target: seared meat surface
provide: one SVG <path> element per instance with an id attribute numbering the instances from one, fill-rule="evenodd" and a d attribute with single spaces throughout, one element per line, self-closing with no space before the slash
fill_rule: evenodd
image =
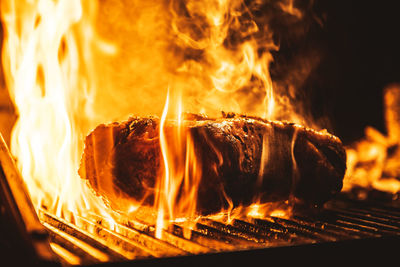
<path id="1" fill-rule="evenodd" d="M 316 131 L 293 123 L 270 121 L 254 117 L 240 116 L 230 114 L 222 118 L 211 119 L 198 115 L 188 115 L 183 122 L 185 137 L 191 138 L 201 177 L 197 190 L 197 211 L 202 214 L 208 214 L 228 207 L 230 201 L 234 206 L 250 204 L 256 200 L 268 202 L 292 199 L 299 202 L 314 205 L 323 204 L 341 190 L 343 177 L 346 169 L 346 155 L 341 140 L 325 131 Z M 156 179 L 162 175 L 163 165 L 159 134 L 160 119 L 155 117 L 140 118 L 136 117 L 124 122 L 100 125 L 87 136 L 79 172 L 82 178 L 86 178 L 94 190 L 117 208 L 120 203 L 133 200 L 150 206 L 154 203 Z M 175 121 L 166 121 L 164 128 L 167 143 L 172 140 L 178 126 Z"/>

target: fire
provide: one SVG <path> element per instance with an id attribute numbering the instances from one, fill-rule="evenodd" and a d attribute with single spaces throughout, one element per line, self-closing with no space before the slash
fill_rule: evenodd
<path id="1" fill-rule="evenodd" d="M 399 122 L 400 108 L 400 85 L 390 85 L 384 91 L 385 119 L 387 131 L 387 135 L 381 133 L 377 130 L 371 127 L 365 128 L 365 137 L 351 145 L 347 149 L 347 161 L 348 170 L 345 177 L 343 190 L 350 191 L 355 187 L 371 189 L 372 188 L 392 194 L 396 198 L 396 193 L 400 192 L 400 182 L 398 179 L 400 176 L 400 163 L 399 165 L 400 152 L 399 148 L 400 142 L 400 126 Z"/>
<path id="2" fill-rule="evenodd" d="M 19 115 L 13 131 L 11 148 L 36 207 L 45 208 L 57 215 L 73 220 L 73 214 L 84 214 L 88 211 L 103 214 L 112 226 L 114 218 L 102 199 L 98 198 L 78 175 L 84 137 L 98 124 L 123 119 L 130 115 L 157 114 L 162 116 L 159 134 L 162 156 L 162 162 L 156 181 L 156 198 L 154 202 L 156 211 L 155 236 L 161 238 L 170 220 L 183 220 L 191 228 L 190 222 L 180 217 L 192 218 L 196 216 L 197 187 L 201 178 L 201 163 L 197 156 L 190 133 L 186 132 L 184 112 L 205 113 L 214 116 L 223 110 L 253 115 L 269 119 L 282 118 L 281 110 L 292 109 L 271 79 L 270 66 L 273 61 L 272 53 L 279 50 L 269 26 L 257 23 L 252 12 L 261 11 L 262 1 L 254 1 L 248 4 L 241 0 L 167 1 L 135 1 L 23 0 L 6 0 L 1 3 L 1 19 L 6 33 L 2 53 L 2 61 L 6 75 L 7 86 Z M 232 211 L 232 203 L 228 213 L 232 216 L 287 216 L 291 213 L 287 206 L 266 205 L 255 200 L 253 205 Z M 284 12 L 298 19 L 303 16 L 292 1 L 284 1 L 277 6 Z M 125 211 L 133 215 L 140 207 L 140 203 L 130 203 Z M 305 122 L 297 113 L 289 112 L 290 116 L 284 118 L 296 122 Z M 166 131 L 167 120 L 179 126 L 173 131 Z M 269 161 L 268 151 L 263 151 L 261 160 Z M 264 150 L 269 146 L 265 137 Z"/>
<path id="3" fill-rule="evenodd" d="M 197 112 L 192 102 L 199 102 L 201 107 L 211 115 L 216 115 L 222 110 L 237 112 L 245 112 L 264 117 L 272 118 L 274 110 L 274 90 L 268 67 L 272 61 L 272 56 L 270 52 L 278 50 L 278 46 L 273 42 L 271 33 L 266 32 L 263 40 L 257 40 L 254 36 L 261 31 L 259 27 L 252 18 L 250 9 L 255 7 L 247 7 L 244 2 L 239 0 L 225 1 L 210 0 L 212 1 L 188 1 L 184 9 L 177 7 L 179 1 L 172 1 L 170 6 L 172 15 L 172 25 L 173 33 L 177 38 L 175 45 L 182 49 L 190 49 L 200 51 L 202 56 L 196 60 L 192 58 L 179 60 L 177 81 L 182 88 L 182 83 L 195 87 L 195 91 L 183 85 L 186 101 L 193 112 Z M 232 31 L 239 36 L 240 40 L 231 40 Z M 203 30 L 195 31 L 194 28 L 203 26 Z"/>
<path id="4" fill-rule="evenodd" d="M 82 137 L 93 124 L 87 122 L 91 117 L 91 108 L 90 104 L 92 92 L 90 86 L 90 65 L 85 68 L 80 64 L 81 56 L 91 60 L 90 48 L 96 40 L 90 27 L 91 17 L 81 18 L 86 11 L 79 1 L 41 1 L 2 1 L 2 20 L 6 33 L 2 56 L 4 69 L 6 74 L 7 86 L 18 113 L 18 118 L 12 133 L 11 150 L 17 159 L 17 163 L 28 187 L 30 195 L 37 208 L 45 207 L 59 216 L 68 216 L 68 212 L 80 212 L 91 209 L 100 212 L 104 210 L 102 202 L 93 195 L 76 173 L 83 147 Z M 84 8 L 93 8 L 91 3 Z"/>
<path id="5" fill-rule="evenodd" d="M 252 9 L 256 10 L 261 3 L 253 3 L 248 6 L 241 0 L 212 0 L 208 1 L 188 1 L 184 4 L 178 1 L 171 1 L 168 7 L 171 15 L 171 25 L 174 47 L 183 53 L 184 57 L 174 54 L 174 65 L 176 69 L 169 82 L 169 86 L 180 96 L 173 101 L 167 96 L 161 119 L 160 134 L 160 141 L 163 158 L 164 172 L 158 180 L 158 193 L 155 206 L 158 211 L 156 236 L 161 237 L 163 228 L 167 225 L 166 218 L 173 219 L 182 214 L 188 217 L 194 217 L 196 209 L 196 188 L 201 179 L 200 167 L 201 163 L 195 154 L 195 150 L 190 139 L 190 134 L 184 132 L 184 127 L 179 127 L 174 137 L 166 139 L 164 131 L 164 124 L 167 113 L 171 112 L 171 106 L 178 106 L 178 110 L 172 108 L 179 126 L 185 123 L 180 116 L 182 110 L 187 110 L 214 115 L 219 114 L 221 110 L 249 113 L 265 118 L 273 119 L 278 109 L 285 108 L 283 102 L 277 102 L 274 87 L 269 70 L 270 64 L 273 60 L 271 52 L 279 49 L 273 40 L 271 32 L 262 30 L 253 19 Z M 279 6 L 287 13 L 301 17 L 300 11 L 295 9 L 291 0 L 287 9 L 286 3 Z M 231 203 L 227 212 L 234 217 L 243 214 L 242 210 L 247 208 L 242 207 L 232 212 L 232 201 L 226 196 L 227 203 Z M 271 206 L 261 205 L 259 211 L 265 215 L 272 210 Z M 255 36 L 262 31 L 264 35 L 260 40 Z M 183 195 L 177 197 L 180 188 L 184 188 Z M 297 116 L 293 112 L 291 119 L 297 120 Z M 266 150 L 262 160 L 268 160 Z M 238 35 L 238 40 L 231 38 L 234 34 Z M 265 140 L 264 151 L 268 147 Z"/>
<path id="6" fill-rule="evenodd" d="M 197 159 L 191 135 L 182 127 L 185 123 L 182 111 L 182 103 L 178 94 L 174 103 L 178 103 L 176 110 L 170 108 L 170 95 L 168 91 L 165 105 L 160 122 L 160 141 L 163 160 L 163 173 L 157 181 L 157 192 L 155 203 L 155 208 L 158 212 L 157 216 L 156 231 L 156 237 L 162 238 L 162 229 L 168 225 L 168 221 L 176 220 L 183 215 L 188 218 L 193 218 L 196 213 L 196 209 L 197 189 L 202 175 L 200 166 L 201 162 Z M 165 123 L 168 113 L 172 111 L 176 118 L 171 118 L 178 126 L 175 131 L 167 136 L 165 129 Z M 184 235 L 189 237 L 190 233 L 185 232 Z M 190 223 L 190 221 L 184 219 L 184 222 Z M 192 225 L 186 225 L 190 228 Z"/>

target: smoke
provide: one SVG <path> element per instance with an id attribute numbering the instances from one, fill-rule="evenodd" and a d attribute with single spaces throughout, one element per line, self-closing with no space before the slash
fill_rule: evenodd
<path id="1" fill-rule="evenodd" d="M 93 108 L 98 118 L 97 123 L 124 119 L 131 114 L 138 115 L 161 115 L 165 100 L 167 88 L 170 88 L 172 96 L 179 95 L 183 102 L 184 111 L 206 113 L 211 116 L 218 116 L 222 110 L 255 115 L 272 119 L 289 120 L 318 128 L 310 112 L 307 91 L 304 87 L 313 71 L 318 65 L 322 51 L 308 39 L 310 35 L 323 29 L 323 15 L 317 16 L 317 11 L 312 1 L 224 1 L 210 0 L 198 1 L 176 0 L 165 1 L 159 0 L 147 1 L 107 0 L 99 2 L 96 24 L 97 34 L 118 48 L 114 53 L 103 53 L 100 48 L 94 48 L 94 67 L 96 90 Z"/>

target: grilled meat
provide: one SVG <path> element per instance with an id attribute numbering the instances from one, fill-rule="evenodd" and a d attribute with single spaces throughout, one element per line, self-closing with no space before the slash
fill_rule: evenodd
<path id="1" fill-rule="evenodd" d="M 291 199 L 311 205 L 321 205 L 341 190 L 343 177 L 346 169 L 346 155 L 341 140 L 325 131 L 316 131 L 293 123 L 270 121 L 254 117 L 240 116 L 233 114 L 225 114 L 223 118 L 211 119 L 198 115 L 188 115 L 183 122 L 186 137 L 190 135 L 201 175 L 197 193 L 197 211 L 202 214 L 208 214 L 228 207 L 230 201 L 234 206 L 250 204 L 254 201 L 269 202 Z M 160 120 L 154 116 L 145 118 L 131 118 L 126 122 L 100 125 L 86 137 L 85 148 L 79 172 L 82 178 L 86 178 L 94 190 L 112 204 L 117 206 L 124 201 L 134 200 L 151 206 L 154 201 L 156 180 L 163 168 L 159 134 Z M 172 140 L 178 126 L 175 121 L 165 121 L 164 132 L 167 140 Z"/>

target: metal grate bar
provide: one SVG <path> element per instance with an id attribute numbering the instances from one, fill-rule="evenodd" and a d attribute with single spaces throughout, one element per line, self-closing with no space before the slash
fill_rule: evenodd
<path id="1" fill-rule="evenodd" d="M 391 235 L 396 234 L 396 233 L 399 229 L 395 227 L 389 226 L 373 220 L 355 215 L 348 212 L 335 211 L 335 217 L 336 217 L 338 221 L 344 221 L 348 223 L 352 223 L 359 226 L 368 231 L 372 231 L 380 235 Z"/>
<path id="2" fill-rule="evenodd" d="M 178 255 L 184 255 L 188 253 L 182 250 L 177 247 L 167 243 L 154 237 L 154 227 L 146 225 L 146 227 L 140 227 L 143 231 L 136 229 L 127 223 L 125 225 L 116 223 L 113 223 L 113 225 L 109 224 L 106 219 L 98 215 L 90 215 L 96 218 L 96 222 L 101 222 L 101 229 L 99 224 L 95 224 L 93 229 L 89 230 L 96 233 L 103 238 L 108 236 L 101 233 L 103 229 L 107 234 L 110 233 L 110 229 L 114 229 L 114 231 L 118 236 L 117 243 L 121 239 L 125 241 L 132 242 L 132 246 L 137 246 L 155 257 L 169 256 Z M 131 219 L 129 222 L 133 225 L 139 225 L 139 222 L 133 223 Z M 86 220 L 89 225 L 90 221 Z M 81 218 L 80 215 L 76 217 Z M 130 246 L 128 243 L 128 248 Z"/>
<path id="3" fill-rule="evenodd" d="M 295 235 L 297 234 L 289 233 L 286 229 L 276 225 L 264 224 L 255 224 L 254 219 L 248 218 L 249 219 L 243 220 L 236 219 L 232 221 L 232 225 L 246 232 L 252 233 L 252 234 L 261 236 L 271 246 L 284 245 L 288 243 L 298 243 L 296 244 L 306 243 L 311 240 L 306 238 Z"/>
<path id="4" fill-rule="evenodd" d="M 359 229 L 353 228 L 350 227 L 345 224 L 323 221 L 316 219 L 312 219 L 305 217 L 295 216 L 295 218 L 299 218 L 302 222 L 309 223 L 314 224 L 312 223 L 317 223 L 321 225 L 322 228 L 328 230 L 326 231 L 331 231 L 342 237 L 343 240 L 358 238 L 364 238 L 375 237 L 376 235 L 368 232 L 360 231 Z"/>
<path id="5" fill-rule="evenodd" d="M 174 224 L 169 229 L 170 233 L 181 238 L 185 238 L 191 241 L 199 244 L 205 247 L 209 248 L 214 252 L 229 250 L 234 250 L 236 246 L 228 241 L 225 237 L 204 229 L 202 231 L 198 229 L 194 230 L 195 229 L 186 229 L 181 226 Z M 188 233 L 186 238 L 185 236 L 185 232 Z"/>
<path id="6" fill-rule="evenodd" d="M 78 258 L 80 264 L 105 260 L 118 261 L 156 257 L 180 256 L 194 254 L 199 254 L 278 247 L 287 247 L 310 244 L 327 243 L 350 240 L 388 237 L 400 235 L 400 208 L 382 205 L 370 206 L 354 201 L 335 200 L 329 203 L 321 212 L 314 216 L 306 215 L 294 215 L 289 218 L 270 216 L 261 219 L 248 217 L 239 219 L 230 219 L 228 215 L 213 217 L 201 217 L 194 221 L 183 221 L 174 223 L 161 232 L 162 239 L 155 238 L 155 226 L 135 219 L 125 219 L 120 223 L 111 224 L 104 218 L 93 213 L 92 220 L 75 215 L 75 226 L 43 211 L 39 212 L 43 224 L 49 229 L 56 253 L 63 257 L 61 254 L 72 253 L 71 259 Z M 99 257 L 73 241 L 69 240 L 69 236 L 79 239 L 108 258 Z"/>
<path id="7" fill-rule="evenodd" d="M 100 248 L 96 248 L 93 244 L 89 244 L 55 227 L 43 221 L 43 224 L 49 232 L 52 242 L 70 253 L 74 257 L 78 259 L 73 261 L 79 264 L 88 264 L 100 262 L 106 262 L 111 260 L 116 261 L 120 258 L 114 258 L 104 253 L 107 253 Z M 58 255 L 67 262 L 70 262 L 71 255 L 59 254 Z M 58 251 L 60 254 L 60 250 L 53 250 L 57 253 Z"/>
<path id="8" fill-rule="evenodd" d="M 244 227 L 238 227 L 238 225 L 231 224 L 227 224 L 217 221 L 206 218 L 201 218 L 200 221 L 202 225 L 206 225 L 213 228 L 218 230 L 228 235 L 230 235 L 256 243 L 266 243 L 274 239 L 276 240 L 276 234 L 273 238 L 269 238 L 251 229 Z"/>
<path id="9" fill-rule="evenodd" d="M 365 221 L 372 225 L 377 225 L 381 229 L 382 229 L 396 233 L 400 230 L 400 222 L 396 220 L 389 218 L 386 216 L 379 216 L 375 214 L 369 212 L 350 209 L 346 210 L 340 208 L 336 208 L 334 209 L 330 209 L 333 210 L 338 214 L 347 216 Z"/>

